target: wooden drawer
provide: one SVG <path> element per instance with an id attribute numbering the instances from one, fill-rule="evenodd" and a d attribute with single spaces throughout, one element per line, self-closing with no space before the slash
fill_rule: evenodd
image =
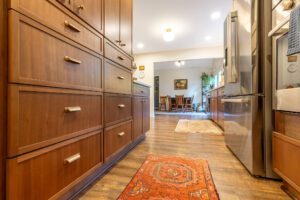
<path id="1" fill-rule="evenodd" d="M 300 140 L 300 115 L 299 113 L 295 113 L 287 112 L 276 111 L 275 114 L 275 130 L 280 133 L 292 138 Z"/>
<path id="2" fill-rule="evenodd" d="M 113 63 L 113 62 L 106 59 L 105 58 L 104 81 L 105 92 L 118 93 L 127 94 L 131 94 L 132 86 L 132 76 L 131 71 L 125 69 L 117 64 Z"/>
<path id="3" fill-rule="evenodd" d="M 273 163 L 274 171 L 279 175 L 289 184 L 299 192 L 300 192 L 300 172 L 299 174 L 300 164 L 299 160 L 300 156 L 300 140 L 297 140 L 284 135 L 279 133 L 274 132 L 273 135 Z"/>
<path id="4" fill-rule="evenodd" d="M 104 50 L 104 54 L 106 58 L 108 58 L 113 61 L 129 69 L 133 68 L 132 67 L 132 59 L 126 55 L 126 54 L 122 52 L 110 42 L 109 41 L 105 39 Z"/>
<path id="5" fill-rule="evenodd" d="M 15 83 L 20 83 L 38 85 L 59 87 L 75 89 L 82 89 L 87 90 L 102 91 L 102 72 L 103 58 L 99 55 L 78 48 L 78 45 L 43 26 L 16 12 L 10 10 L 9 15 L 10 22 L 9 27 L 9 44 L 9 81 Z"/>
<path id="6" fill-rule="evenodd" d="M 105 126 L 109 126 L 113 124 L 119 123 L 119 122 L 127 120 L 132 119 L 132 100 L 131 96 L 126 95 L 106 94 L 104 96 L 104 120 Z"/>
<path id="7" fill-rule="evenodd" d="M 106 128 L 104 134 L 104 155 L 105 161 L 109 160 L 109 159 L 122 150 L 131 143 L 132 139 L 132 121 L 129 121 L 112 127 Z"/>
<path id="8" fill-rule="evenodd" d="M 53 2 L 56 1 L 60 3 L 66 7 L 75 14 L 94 28 L 101 33 L 103 33 L 103 28 L 104 22 L 103 17 L 104 19 L 104 11 L 103 13 L 104 7 L 104 0 L 71 0 L 73 1 L 67 0 L 49 0 Z"/>
<path id="9" fill-rule="evenodd" d="M 150 96 L 150 88 L 142 85 L 137 84 L 133 84 L 133 94 L 137 96 Z"/>
<path id="10" fill-rule="evenodd" d="M 7 199 L 14 200 L 24 199 L 31 200 L 59 199 L 61 195 L 73 187 L 77 183 L 85 178 L 97 169 L 102 164 L 102 133 L 96 132 L 92 132 L 92 133 L 66 141 L 66 142 L 57 144 L 13 159 L 9 159 L 7 162 Z"/>
<path id="11" fill-rule="evenodd" d="M 58 142 L 93 131 L 98 130 L 102 127 L 102 93 L 77 91 L 57 89 L 46 88 L 27 86 L 9 85 L 8 100 L 8 156 L 10 157 L 28 152 L 40 148 L 51 145 Z"/>
<path id="12" fill-rule="evenodd" d="M 103 37 L 98 33 L 91 28 L 88 28 L 78 21 L 66 14 L 58 8 L 62 6 L 57 6 L 58 3 L 45 0 L 10 0 L 10 7 L 30 17 L 55 30 L 67 37 L 102 55 L 103 55 Z"/>

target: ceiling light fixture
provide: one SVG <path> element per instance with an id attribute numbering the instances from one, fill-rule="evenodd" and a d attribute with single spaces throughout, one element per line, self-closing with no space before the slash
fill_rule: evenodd
<path id="1" fill-rule="evenodd" d="M 176 65 L 179 69 L 180 67 L 185 65 L 185 61 L 175 61 L 175 67 Z"/>
<path id="2" fill-rule="evenodd" d="M 175 35 L 171 28 L 167 28 L 164 33 L 163 35 L 164 41 L 169 42 L 173 41 L 175 37 Z"/>
<path id="3" fill-rule="evenodd" d="M 220 18 L 221 17 L 221 13 L 217 11 L 215 13 L 214 11 L 211 15 L 211 19 L 213 20 L 216 20 Z"/>
<path id="4" fill-rule="evenodd" d="M 138 43 L 137 46 L 138 49 L 143 49 L 144 48 L 144 44 L 142 43 Z"/>
<path id="5" fill-rule="evenodd" d="M 208 41 L 212 39 L 212 37 L 208 35 L 208 36 L 205 37 L 205 40 Z"/>

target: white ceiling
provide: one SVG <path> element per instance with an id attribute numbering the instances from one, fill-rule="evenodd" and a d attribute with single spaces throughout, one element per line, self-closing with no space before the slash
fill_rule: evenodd
<path id="1" fill-rule="evenodd" d="M 223 44 L 223 24 L 226 17 L 230 10 L 232 0 L 134 0 L 133 25 L 133 50 L 135 54 L 142 53 L 156 52 L 174 50 L 218 46 Z M 171 42 L 165 42 L 163 39 L 163 33 L 166 27 L 171 27 L 175 34 L 175 40 Z M 211 14 L 217 11 L 221 13 L 220 19 L 215 20 L 211 20 Z M 143 42 L 144 46 L 144 49 L 138 49 L 136 45 Z M 204 38 L 211 35 L 211 40 L 207 41 Z"/>
<path id="2" fill-rule="evenodd" d="M 179 68 L 175 65 L 175 61 L 163 62 L 154 63 L 154 69 L 155 71 L 160 70 L 168 70 L 185 69 L 202 68 L 204 69 L 209 68 L 207 69 L 212 69 L 213 63 L 215 59 L 209 58 L 211 59 L 203 59 L 187 60 L 183 61 L 185 62 L 185 65 Z"/>

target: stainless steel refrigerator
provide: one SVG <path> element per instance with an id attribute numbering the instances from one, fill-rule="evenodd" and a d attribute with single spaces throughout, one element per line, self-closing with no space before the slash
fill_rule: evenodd
<path id="1" fill-rule="evenodd" d="M 225 79 L 225 96 L 222 100 L 224 107 L 225 130 L 224 132 L 226 145 L 248 170 L 252 175 L 257 176 L 275 178 L 272 168 L 271 151 L 272 117 L 271 94 L 271 66 L 268 57 L 270 57 L 271 47 L 270 40 L 267 36 L 271 22 L 271 14 L 266 11 L 264 15 L 260 15 L 267 7 L 271 7 L 271 1 L 249 0 L 233 0 L 233 10 L 228 16 L 224 24 L 224 41 L 225 63 L 224 67 Z"/>

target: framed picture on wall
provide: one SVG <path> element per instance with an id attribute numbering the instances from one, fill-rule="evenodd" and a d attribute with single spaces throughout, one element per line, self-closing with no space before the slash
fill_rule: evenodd
<path id="1" fill-rule="evenodd" d="M 175 79 L 174 82 L 174 89 L 177 90 L 184 90 L 188 89 L 188 80 L 186 79 Z"/>

